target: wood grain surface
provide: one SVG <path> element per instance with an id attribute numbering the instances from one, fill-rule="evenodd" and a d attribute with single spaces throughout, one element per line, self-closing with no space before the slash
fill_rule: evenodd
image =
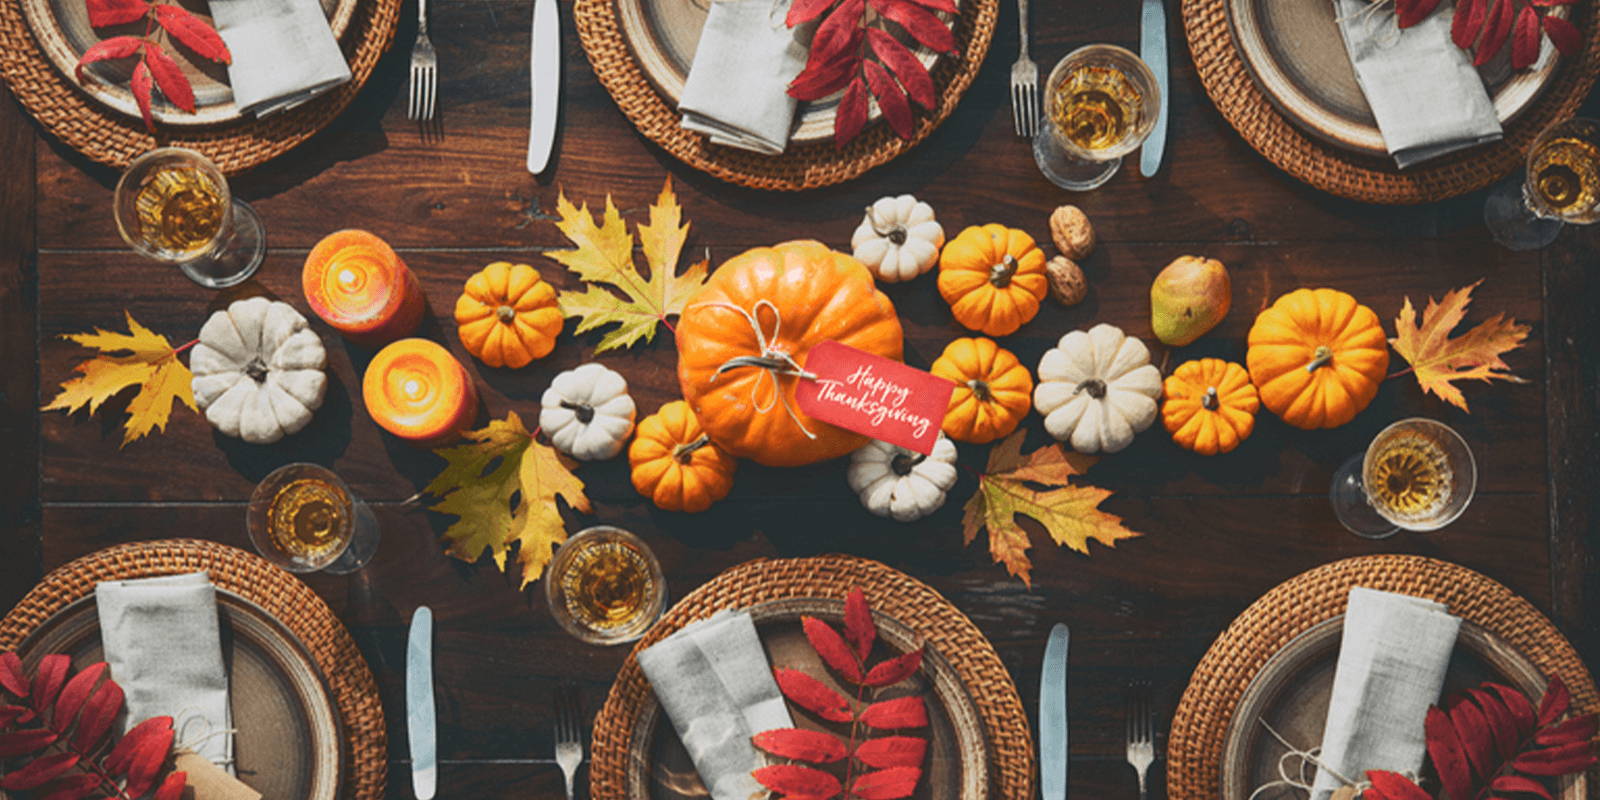
<path id="1" fill-rule="evenodd" d="M 1483 278 L 1469 321 L 1503 310 L 1535 326 L 1527 345 L 1507 359 L 1528 384 L 1468 385 L 1469 415 L 1423 395 L 1410 378 L 1391 380 L 1354 423 L 1330 432 L 1295 431 L 1266 414 L 1240 451 L 1210 460 L 1181 451 L 1157 430 L 1091 470 L 1087 481 L 1117 491 L 1104 505 L 1146 535 L 1085 557 L 1036 539 L 1031 590 L 991 563 L 984 541 L 962 546 L 959 507 L 975 486 L 965 473 L 938 515 L 906 526 L 870 517 L 848 490 L 839 463 L 788 471 L 741 465 L 732 497 L 702 516 L 661 513 L 635 494 L 620 460 L 582 467 L 596 513 L 572 517 L 575 527 L 605 521 L 640 533 L 660 556 L 673 597 L 750 558 L 845 552 L 876 558 L 927 581 L 969 614 L 996 646 L 1031 710 L 1046 633 L 1057 620 L 1071 625 L 1072 795 L 1134 798 L 1133 773 L 1123 762 L 1123 685 L 1148 679 L 1162 720 L 1169 716 L 1196 662 L 1231 619 L 1270 587 L 1304 570 L 1348 555 L 1415 552 L 1461 563 L 1503 582 L 1552 616 L 1590 661 L 1600 653 L 1595 487 L 1600 471 L 1594 308 L 1600 303 L 1596 232 L 1572 229 L 1544 253 L 1514 254 L 1495 247 L 1481 224 L 1481 194 L 1412 209 L 1365 206 L 1323 195 L 1293 181 L 1248 148 L 1208 104 L 1181 39 L 1172 41 L 1172 136 L 1163 170 L 1149 181 L 1128 170 L 1094 193 L 1070 196 L 1046 183 L 1013 133 L 1005 86 L 1016 51 L 1014 4 L 1004 4 L 995 44 L 980 76 L 950 120 L 916 150 L 858 180 L 820 191 L 782 196 L 733 187 L 683 167 L 633 131 L 591 73 L 563 5 L 564 91 L 553 170 L 539 179 L 525 173 L 528 2 L 437 0 L 429 5 L 440 62 L 441 128 L 425 133 L 404 119 L 406 57 L 416 23 L 409 5 L 393 50 L 343 117 L 289 155 L 236 179 L 234 188 L 263 215 L 271 251 L 251 291 L 273 293 L 305 310 L 296 282 L 307 249 L 336 227 L 364 227 L 385 236 L 420 275 L 433 313 L 422 331 L 463 356 L 449 313 L 464 277 L 491 260 L 527 261 L 561 287 L 574 281 L 543 252 L 566 245 L 551 221 L 559 191 L 594 205 L 610 192 L 625 216 L 636 221 L 669 176 L 692 224 L 688 250 L 719 261 L 747 247 L 806 236 L 844 248 L 864 206 L 880 195 L 911 192 L 933 204 L 951 235 L 967 224 L 1005 221 L 1047 238 L 1046 216 L 1057 203 L 1078 203 L 1094 221 L 1103 244 L 1086 263 L 1090 297 L 1072 310 L 1052 304 L 1006 343 L 1031 367 L 1062 333 L 1105 320 L 1149 338 L 1148 282 L 1173 257 L 1190 252 L 1224 259 L 1234 274 L 1234 311 L 1212 335 L 1156 361 L 1212 355 L 1240 359 L 1253 313 L 1289 288 L 1325 284 L 1351 291 L 1390 324 L 1401 306 Z M 243 505 L 254 482 L 280 464 L 303 459 L 332 466 L 377 507 L 385 538 L 373 564 L 357 576 L 307 578 L 348 624 L 377 675 L 391 723 L 392 798 L 410 797 L 402 714 L 405 622 L 419 603 L 436 610 L 442 798 L 560 797 L 560 773 L 552 761 L 552 692 L 575 680 L 593 714 L 627 650 L 585 647 L 560 632 L 538 591 L 520 592 L 489 563 L 468 565 L 444 557 L 436 538 L 449 520 L 404 504 L 443 463 L 380 432 L 360 409 L 359 372 L 372 355 L 314 322 L 330 351 L 330 397 L 307 432 L 263 448 L 219 437 L 186 409 L 176 412 L 167 432 L 118 450 L 121 397 L 92 418 L 35 412 L 84 354 L 58 334 L 120 323 L 122 309 L 177 342 L 190 339 L 222 297 L 126 250 L 113 227 L 109 197 L 116 177 L 41 135 L 11 99 L 0 99 L 0 335 L 5 481 L 0 494 L 0 601 L 9 606 L 46 570 L 113 543 L 184 534 L 247 547 Z M 1344 533 L 1325 499 L 1331 472 L 1389 421 L 1414 414 L 1438 418 L 1461 430 L 1480 463 L 1479 495 L 1460 520 L 1438 533 L 1367 542 Z M 1137 46 L 1137 3 L 1063 0 L 1034 9 L 1034 55 L 1043 65 L 1090 41 Z M 528 417 L 554 373 L 589 359 L 598 336 L 569 334 L 553 356 L 524 370 L 494 370 L 469 360 L 484 395 L 483 420 L 514 410 Z M 907 326 L 907 360 L 925 367 L 960 330 L 927 278 L 887 290 Z M 664 330 L 653 344 L 600 359 L 627 376 L 643 413 L 677 397 L 672 336 Z M 1029 417 L 1029 448 L 1047 442 L 1037 415 Z M 962 446 L 963 463 L 981 468 L 986 448 Z M 1177 3 L 1169 3 L 1169 30 L 1179 31 Z M 1164 796 L 1158 759 L 1152 794 Z"/>

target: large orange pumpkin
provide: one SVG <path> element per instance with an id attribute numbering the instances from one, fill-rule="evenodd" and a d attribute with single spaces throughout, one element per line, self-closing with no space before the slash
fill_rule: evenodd
<path id="1" fill-rule="evenodd" d="M 1296 290 L 1284 295 L 1259 314 L 1248 335 L 1247 368 L 1264 405 L 1291 425 L 1305 429 L 1330 428 L 1346 424 L 1372 401 L 1386 375 L 1389 360 L 1388 343 L 1377 314 L 1345 292 L 1327 288 Z"/>
<path id="2" fill-rule="evenodd" d="M 675 330 L 679 356 L 678 374 L 683 395 L 710 438 L 734 456 L 773 466 L 796 466 L 841 456 L 864 444 L 868 438 L 809 417 L 796 405 L 797 368 L 803 369 L 814 345 L 830 340 L 897 361 L 902 358 L 902 329 L 890 300 L 876 289 L 871 273 L 854 258 L 814 241 L 794 241 L 744 252 L 726 261 L 688 303 Z"/>

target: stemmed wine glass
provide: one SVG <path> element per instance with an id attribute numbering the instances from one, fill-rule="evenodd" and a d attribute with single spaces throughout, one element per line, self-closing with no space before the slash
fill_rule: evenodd
<path id="1" fill-rule="evenodd" d="M 1151 133 L 1160 113 L 1160 87 L 1149 67 L 1131 51 L 1113 45 L 1098 44 L 1081 47 L 1062 58 L 1051 71 L 1046 85 L 1044 108 L 1047 123 L 1033 139 L 1034 156 L 1042 173 L 1059 187 L 1084 192 L 1104 184 L 1118 171 L 1123 156 L 1140 147 Z"/>
<path id="2" fill-rule="evenodd" d="M 363 568 L 375 554 L 382 534 L 371 510 L 333 471 L 313 463 L 292 463 L 274 470 L 256 486 L 247 508 L 247 531 L 258 552 L 277 566 L 296 573 L 321 571 L 333 574 L 347 574 Z"/>
<path id="3" fill-rule="evenodd" d="M 224 288 L 246 281 L 258 268 L 265 255 L 265 234 L 259 217 L 247 203 L 232 196 L 227 181 L 215 164 L 198 152 L 178 147 L 162 147 L 138 156 L 119 180 L 114 196 L 115 221 L 124 240 L 136 251 L 147 258 L 176 265 L 192 281 L 209 288 Z"/>
<path id="4" fill-rule="evenodd" d="M 1422 532 L 1437 530 L 1461 516 L 1475 494 L 1476 464 L 1469 447 L 1457 432 L 1442 423 L 1424 418 L 1412 418 L 1395 422 L 1378 433 L 1363 454 L 1350 458 L 1334 476 L 1330 490 L 1330 500 L 1341 523 L 1355 535 L 1373 539 L 1386 538 L 1401 529 Z"/>
<path id="5" fill-rule="evenodd" d="M 1509 249 L 1519 251 L 1540 249 L 1553 242 L 1565 224 L 1589 225 L 1600 221 L 1600 121 L 1584 118 L 1574 118 L 1553 125 L 1542 132 L 1530 148 L 1523 182 L 1503 184 L 1490 195 L 1484 210 L 1485 221 L 1496 242 Z"/>

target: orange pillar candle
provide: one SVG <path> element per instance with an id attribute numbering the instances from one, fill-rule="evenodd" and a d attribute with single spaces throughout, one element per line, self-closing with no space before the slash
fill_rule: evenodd
<path id="1" fill-rule="evenodd" d="M 425 299 L 415 275 L 387 243 L 377 236 L 366 231 L 350 229 L 334 232 L 319 242 L 307 257 L 303 271 L 303 289 L 308 303 L 316 314 L 351 340 L 363 345 L 376 346 L 411 334 L 421 321 L 425 308 Z"/>
<path id="2" fill-rule="evenodd" d="M 444 347 L 428 339 L 408 338 L 392 342 L 380 350 L 369 364 L 363 378 L 363 396 L 369 415 L 382 427 L 399 437 L 418 444 L 433 444 L 450 438 L 470 426 L 476 414 L 478 397 L 468 372 Z"/>

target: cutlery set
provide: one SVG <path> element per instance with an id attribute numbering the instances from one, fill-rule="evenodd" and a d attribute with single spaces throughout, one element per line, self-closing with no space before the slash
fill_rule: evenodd
<path id="1" fill-rule="evenodd" d="M 1039 709 L 1039 751 L 1041 800 L 1067 800 L 1068 751 L 1068 719 L 1066 701 L 1066 672 L 1069 637 L 1068 626 L 1058 623 L 1052 629 L 1047 640 L 1041 671 Z M 1149 684 L 1141 682 L 1129 685 L 1126 714 L 1126 759 L 1137 775 L 1140 800 L 1147 800 L 1147 772 L 1155 759 L 1154 732 L 1155 720 L 1151 705 Z"/>

